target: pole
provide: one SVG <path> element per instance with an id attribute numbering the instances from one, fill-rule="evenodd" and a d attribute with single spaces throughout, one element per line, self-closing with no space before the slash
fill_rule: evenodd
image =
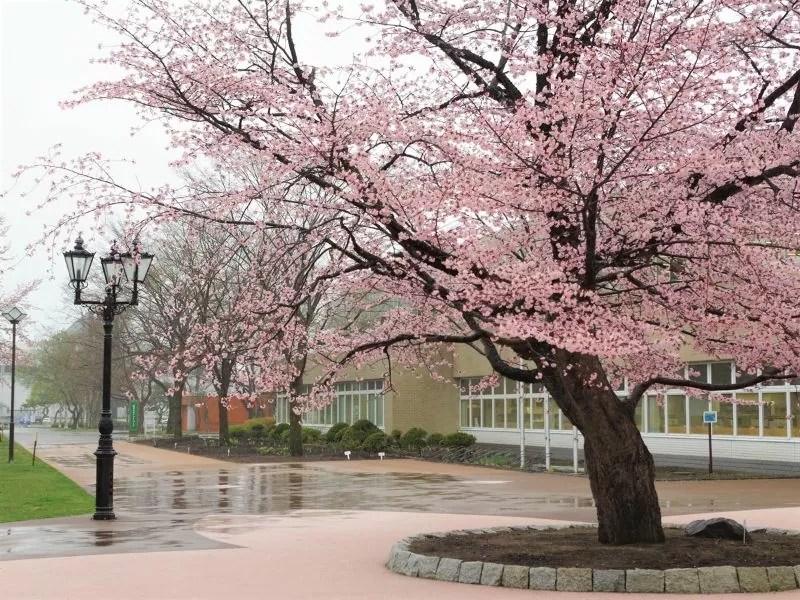
<path id="1" fill-rule="evenodd" d="M 712 443 L 712 424 L 710 421 L 708 424 L 708 437 L 709 459 L 709 475 L 711 475 L 713 471 Z"/>
<path id="2" fill-rule="evenodd" d="M 112 340 L 113 323 L 116 300 L 116 293 L 115 286 L 111 285 L 107 291 L 103 313 L 104 342 L 101 415 L 98 427 L 100 435 L 98 447 L 95 453 L 96 459 L 96 508 L 93 518 L 97 520 L 112 520 L 116 518 L 113 509 L 113 476 L 115 451 L 112 438 L 113 426 L 110 403 Z"/>
<path id="3" fill-rule="evenodd" d="M 12 351 L 11 374 L 10 412 L 9 435 L 9 463 L 14 463 L 14 442 L 15 420 L 15 366 L 16 344 L 16 321 L 12 321 Z"/>
<path id="4" fill-rule="evenodd" d="M 544 398 L 544 426 L 545 448 L 545 469 L 549 471 L 551 467 L 551 456 L 550 433 L 550 415 L 549 394 L 546 394 Z"/>
<path id="5" fill-rule="evenodd" d="M 518 406 L 518 417 L 520 421 L 520 469 L 525 470 L 525 434 L 524 411 L 524 400 L 519 396 L 517 400 Z"/>
<path id="6" fill-rule="evenodd" d="M 577 427 L 573 426 L 573 459 L 574 473 L 578 474 L 578 444 L 579 440 Z"/>
<path id="7" fill-rule="evenodd" d="M 525 401 L 523 393 L 524 391 L 524 385 L 521 381 L 517 381 L 517 412 L 520 428 L 520 469 L 524 471 L 526 458 L 525 455 Z M 520 368 L 522 368 L 522 362 L 520 359 Z"/>

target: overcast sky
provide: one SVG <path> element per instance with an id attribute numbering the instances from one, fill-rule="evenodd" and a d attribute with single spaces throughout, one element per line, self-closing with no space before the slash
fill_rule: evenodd
<path id="1" fill-rule="evenodd" d="M 76 109 L 62 110 L 57 103 L 72 96 L 72 92 L 91 82 L 115 74 L 106 66 L 89 64 L 90 58 L 100 55 L 99 44 L 113 40 L 105 30 L 93 24 L 80 8 L 65 0 L 0 0 L 0 138 L 0 190 L 12 189 L 0 202 L 0 211 L 11 225 L 9 241 L 16 256 L 15 269 L 0 284 L 5 288 L 21 281 L 39 277 L 43 279 L 40 289 L 31 299 L 30 313 L 23 326 L 36 337 L 69 325 L 79 309 L 71 308 L 65 285 L 67 278 L 63 260 L 58 256 L 51 262 L 41 250 L 31 257 L 25 255 L 24 247 L 41 234 L 44 224 L 53 222 L 60 213 L 69 210 L 64 204 L 30 216 L 24 215 L 34 202 L 18 196 L 25 186 L 14 187 L 11 175 L 19 164 L 28 164 L 57 143 L 63 144 L 63 156 L 77 156 L 90 151 L 98 151 L 106 157 L 133 159 L 137 164 L 136 177 L 146 186 L 172 178 L 168 165 L 167 140 L 158 127 L 151 126 L 131 137 L 131 129 L 138 121 L 132 108 L 122 103 L 96 103 Z M 107 242 L 91 239 L 88 233 L 84 236 L 89 250 L 103 250 Z"/>
<path id="2" fill-rule="evenodd" d="M 136 161 L 135 170 L 114 173 L 129 184 L 132 177 L 144 189 L 179 180 L 168 164 L 176 155 L 167 151 L 168 140 L 159 125 L 152 124 L 132 136 L 130 131 L 142 125 L 132 106 L 121 102 L 92 103 L 76 109 L 62 110 L 58 103 L 73 97 L 73 92 L 94 81 L 116 78 L 121 73 L 106 65 L 91 64 L 89 60 L 105 55 L 99 46 L 116 44 L 119 39 L 93 23 L 80 7 L 67 0 L 0 0 L 0 146 L 0 190 L 9 191 L 0 202 L 0 211 L 11 225 L 9 241 L 16 256 L 15 268 L 0 284 L 4 289 L 27 279 L 42 278 L 40 289 L 31 297 L 30 315 L 23 326 L 36 338 L 68 326 L 83 309 L 72 306 L 61 251 L 51 261 L 43 250 L 27 257 L 24 248 L 40 236 L 45 225 L 54 223 L 60 215 L 71 211 L 67 203 L 25 216 L 36 202 L 36 197 L 20 199 L 19 192 L 27 192 L 30 185 L 16 185 L 10 176 L 21 164 L 29 164 L 59 143 L 64 160 L 96 150 L 105 158 Z M 323 30 L 337 25 L 319 25 L 314 18 L 306 14 L 297 34 L 304 62 L 331 66 L 348 63 L 370 31 L 347 24 L 344 34 L 335 39 L 325 37 Z M 103 252 L 109 240 L 94 239 L 90 231 L 93 219 L 89 218 L 83 231 L 88 250 Z M 351 7 L 355 17 L 360 11 L 355 1 Z M 128 0 L 112 0 L 124 4 Z"/>

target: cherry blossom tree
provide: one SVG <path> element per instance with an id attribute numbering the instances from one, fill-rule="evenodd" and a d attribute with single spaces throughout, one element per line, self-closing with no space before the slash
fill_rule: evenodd
<path id="1" fill-rule="evenodd" d="M 161 119 L 186 163 L 205 159 L 221 165 L 259 164 L 264 176 L 234 190 L 202 197 L 203 217 L 225 220 L 232 210 L 243 212 L 255 198 L 274 206 L 247 226 L 292 231 L 297 210 L 324 224 L 304 231 L 340 256 L 335 275 L 343 284 L 400 300 L 375 327 L 327 332 L 325 349 L 339 364 L 434 343 L 467 343 L 481 349 L 497 373 L 524 382 L 542 382 L 564 413 L 584 434 L 586 463 L 597 510 L 601 543 L 663 542 L 652 460 L 632 417 L 644 393 L 664 386 L 723 391 L 794 373 L 800 365 L 796 300 L 800 291 L 800 271 L 796 261 L 800 155 L 800 10 L 790 0 L 672 0 L 656 3 L 633 0 L 393 0 L 349 14 L 312 0 L 209 1 L 132 0 L 121 15 L 103 2 L 81 1 L 98 21 L 120 34 L 121 44 L 104 59 L 125 69 L 124 77 L 86 88 L 74 102 L 116 99 L 137 104 L 145 120 Z M 66 166 L 53 161 L 40 163 L 54 180 L 51 196 L 69 193 L 78 177 L 94 197 L 86 211 L 124 203 L 152 218 L 197 212 L 197 198 L 167 187 L 145 193 L 112 186 L 95 156 Z M 750 375 L 730 387 L 701 384 L 675 376 L 684 344 L 711 355 L 731 357 Z M 353 57 L 342 66 L 323 64 L 319 47 L 344 49 L 350 43 Z M 621 401 L 614 392 L 618 377 L 628 378 L 630 393 Z M 296 194 L 275 193 L 275 182 Z"/>

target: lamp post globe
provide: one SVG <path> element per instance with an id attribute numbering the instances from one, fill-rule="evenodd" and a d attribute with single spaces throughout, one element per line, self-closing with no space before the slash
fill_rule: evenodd
<path id="1" fill-rule="evenodd" d="M 8 462 L 13 464 L 14 456 L 15 413 L 15 373 L 16 351 L 16 327 L 27 315 L 18 308 L 14 307 L 2 315 L 12 324 L 12 345 L 10 403 L 9 436 L 9 457 Z"/>
<path id="2" fill-rule="evenodd" d="M 116 518 L 113 506 L 113 476 L 115 451 L 113 447 L 113 422 L 110 402 L 113 322 L 115 316 L 127 308 L 138 304 L 138 286 L 143 284 L 154 255 L 140 252 L 139 241 L 134 241 L 133 252 L 120 253 L 114 244 L 108 255 L 101 257 L 101 265 L 106 283 L 105 296 L 102 300 L 83 299 L 81 292 L 87 285 L 87 279 L 94 255 L 84 248 L 82 238 L 78 237 L 72 250 L 63 252 L 71 284 L 75 291 L 74 305 L 89 305 L 89 310 L 102 317 L 104 333 L 101 413 L 98 426 L 99 434 L 98 448 L 95 452 L 96 460 L 96 487 L 95 520 L 110 520 Z M 130 300 L 119 300 L 119 294 L 130 284 Z"/>

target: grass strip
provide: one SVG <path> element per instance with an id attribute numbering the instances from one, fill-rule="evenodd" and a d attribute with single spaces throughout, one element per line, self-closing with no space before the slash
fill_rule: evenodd
<path id="1" fill-rule="evenodd" d="M 8 438 L 4 435 L 0 447 L 0 522 L 8 522 L 84 514 L 93 512 L 94 499 L 83 488 L 37 457 L 36 464 L 32 466 L 32 455 L 19 444 L 15 444 L 14 463 L 8 464 Z"/>

